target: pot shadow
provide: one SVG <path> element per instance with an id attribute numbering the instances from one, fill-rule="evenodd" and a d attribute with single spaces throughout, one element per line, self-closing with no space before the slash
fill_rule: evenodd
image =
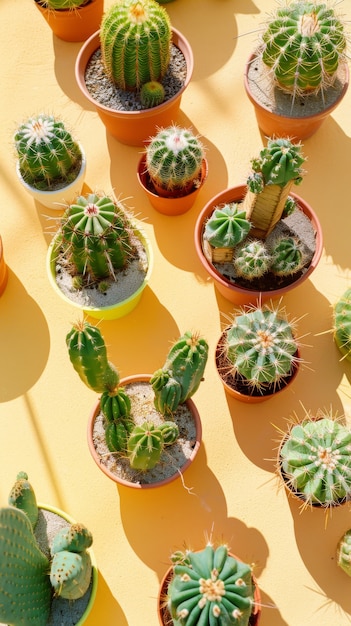
<path id="1" fill-rule="evenodd" d="M 291 322 L 296 319 L 297 335 L 300 339 L 301 358 L 304 360 L 296 377 L 289 387 L 270 399 L 258 404 L 246 404 L 227 395 L 227 402 L 233 425 L 234 434 L 244 454 L 256 465 L 269 472 L 275 471 L 277 441 L 280 437 L 277 429 L 286 430 L 286 420 L 294 414 L 302 418 L 305 409 L 315 412 L 319 409 L 331 409 L 339 415 L 343 415 L 345 410 L 337 392 L 344 373 L 344 364 L 340 361 L 331 333 L 325 331 L 330 325 L 330 305 L 326 298 L 308 280 L 298 288 L 298 297 L 295 291 L 287 294 L 279 305 L 285 309 Z M 218 303 L 223 319 L 223 327 L 228 324 L 228 317 L 235 311 L 235 307 L 218 294 Z M 255 431 L 255 438 L 251 436 Z M 278 304 L 277 299 L 273 304 Z M 249 430 L 248 423 L 252 426 Z"/>
<path id="2" fill-rule="evenodd" d="M 350 527 L 350 510 L 349 505 L 344 505 L 330 509 L 329 515 L 324 508 L 314 507 L 301 511 L 301 506 L 298 498 L 287 496 L 294 524 L 296 543 L 302 559 L 306 567 L 316 583 L 316 588 L 311 590 L 325 597 L 325 601 L 321 607 L 326 611 L 330 608 L 334 614 L 334 618 L 326 619 L 325 623 L 335 623 L 335 608 L 334 604 L 338 605 L 338 610 L 351 616 L 350 578 L 337 566 L 336 551 L 339 540 Z"/>
<path id="3" fill-rule="evenodd" d="M 82 42 L 77 43 L 73 42 L 66 42 L 53 35 L 52 37 L 54 61 L 54 71 L 57 82 L 62 90 L 70 100 L 80 105 L 82 109 L 82 115 L 86 111 L 96 111 L 94 105 L 87 99 L 83 95 L 78 86 L 75 76 L 75 65 L 77 56 L 82 45 Z"/>
<path id="4" fill-rule="evenodd" d="M 0 383 L 0 402 L 6 402 L 14 399 L 24 394 L 35 384 L 40 377 L 47 363 L 50 346 L 50 335 L 48 326 L 44 315 L 34 299 L 28 294 L 23 285 L 12 270 L 8 267 L 8 283 L 6 289 L 1 297 L 0 308 L 0 341 L 3 366 Z"/>
<path id="5" fill-rule="evenodd" d="M 118 626 L 128 626 L 128 622 L 120 605 L 114 596 L 106 582 L 99 569 L 97 592 L 93 607 L 85 623 L 86 626 L 96 626 L 96 624 L 104 624 L 104 626 L 114 626 L 118 623 Z"/>

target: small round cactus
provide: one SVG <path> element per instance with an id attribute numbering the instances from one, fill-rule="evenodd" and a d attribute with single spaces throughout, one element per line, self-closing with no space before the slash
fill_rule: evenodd
<path id="1" fill-rule="evenodd" d="M 152 81 L 159 81 L 164 77 L 170 62 L 171 36 L 171 25 L 167 11 L 154 0 L 121 0 L 113 4 L 106 12 L 101 23 L 100 36 L 102 59 L 106 73 L 118 88 L 125 90 L 140 90 L 143 84 Z"/>
<path id="2" fill-rule="evenodd" d="M 337 563 L 340 568 L 349 576 L 351 576 L 351 529 L 348 529 L 341 538 L 338 544 L 337 549 Z"/>
<path id="3" fill-rule="evenodd" d="M 167 605 L 175 625 L 182 626 L 200 624 L 204 626 L 211 626 L 217 624 L 231 624 L 239 626 L 248 626 L 250 622 L 250 616 L 255 610 L 254 592 L 255 588 L 252 577 L 252 570 L 250 566 L 238 560 L 228 553 L 227 545 L 221 545 L 215 548 L 209 543 L 204 549 L 198 552 L 189 551 L 176 553 L 173 558 L 173 575 L 168 590 Z"/>
<path id="4" fill-rule="evenodd" d="M 270 250 L 272 259 L 270 270 L 277 276 L 289 276 L 295 274 L 305 266 L 306 259 L 301 242 L 297 237 L 288 237 L 282 236 L 275 241 Z"/>
<path id="5" fill-rule="evenodd" d="M 250 239 L 247 243 L 246 241 L 235 249 L 234 254 L 233 262 L 236 273 L 236 275 L 250 281 L 259 278 L 268 272 L 270 268 L 272 260 L 264 241 L 257 239 Z"/>
<path id="6" fill-rule="evenodd" d="M 163 86 L 160 82 L 156 81 L 149 81 L 143 84 L 140 91 L 140 102 L 144 108 L 152 108 L 159 105 L 164 101 L 165 95 L 165 90 Z"/>
<path id="7" fill-rule="evenodd" d="M 328 507 L 350 499 L 351 493 L 351 430 L 337 419 L 321 413 L 315 417 L 307 415 L 301 423 L 293 424 L 282 443 L 279 454 L 280 469 L 288 487 L 308 504 L 315 504 Z"/>
<path id="8" fill-rule="evenodd" d="M 188 193 L 198 181 L 200 175 L 204 153 L 204 147 L 199 138 L 189 129 L 182 128 L 174 124 L 168 127 L 160 129 L 155 136 L 151 137 L 145 151 L 145 162 L 148 173 L 157 190 L 162 189 L 168 192 Z"/>
<path id="9" fill-rule="evenodd" d="M 249 221 L 246 219 L 246 215 L 238 203 L 231 202 L 215 207 L 213 212 L 205 224 L 204 237 L 212 246 L 223 248 L 225 247 L 232 248 L 241 242 L 248 235 L 251 226 Z"/>
<path id="10" fill-rule="evenodd" d="M 334 306 L 333 316 L 334 320 L 334 339 L 337 346 L 344 358 L 351 362 L 351 288 L 348 288 Z"/>
<path id="11" fill-rule="evenodd" d="M 18 157 L 20 173 L 27 184 L 40 190 L 51 190 L 72 182 L 76 178 L 82 159 L 81 149 L 65 126 L 63 122 L 51 115 L 40 114 L 30 118 L 20 125 L 14 136 L 15 149 Z"/>
<path id="12" fill-rule="evenodd" d="M 298 0 L 278 8 L 276 12 L 270 19 L 262 36 L 262 45 L 260 51 L 263 62 L 272 70 L 274 78 L 279 87 L 288 92 L 299 95 L 324 89 L 333 84 L 339 64 L 345 59 L 346 45 L 346 37 L 343 23 L 337 16 L 333 7 L 330 2 L 323 2 Z"/>

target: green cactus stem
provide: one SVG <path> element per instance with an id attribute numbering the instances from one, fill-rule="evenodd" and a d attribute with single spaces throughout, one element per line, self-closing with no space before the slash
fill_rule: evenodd
<path id="1" fill-rule="evenodd" d="M 52 556 L 62 550 L 67 550 L 73 552 L 81 552 L 89 548 L 93 542 L 93 538 L 91 533 L 82 523 L 73 523 L 68 528 L 64 527 L 56 533 L 50 547 L 50 552 Z"/>
<path id="2" fill-rule="evenodd" d="M 249 239 L 235 249 L 234 253 L 233 264 L 235 269 L 236 275 L 250 281 L 261 277 L 269 271 L 272 263 L 272 258 L 264 241 L 257 239 Z"/>
<path id="3" fill-rule="evenodd" d="M 125 90 L 140 90 L 143 84 L 152 81 L 160 81 L 166 73 L 170 62 L 171 36 L 172 36 L 170 20 L 167 11 L 154 0 L 122 0 L 115 3 L 106 11 L 101 23 L 100 36 L 102 59 L 106 73 L 118 88 Z"/>
<path id="4" fill-rule="evenodd" d="M 170 415 L 175 412 L 181 402 L 182 388 L 181 383 L 173 377 L 170 371 L 166 371 L 163 369 L 158 369 L 153 375 L 150 381 L 151 384 L 155 393 L 154 404 L 157 411 L 164 415 Z"/>
<path id="5" fill-rule="evenodd" d="M 351 288 L 348 288 L 334 306 L 333 315 L 333 327 L 334 339 L 337 346 L 344 358 L 351 362 Z"/>
<path id="6" fill-rule="evenodd" d="M 307 415 L 301 423 L 292 425 L 280 448 L 279 461 L 283 477 L 288 487 L 308 504 L 318 504 L 326 507 L 334 505 L 349 499 L 351 494 L 351 430 L 332 416 L 326 416 L 321 412 L 321 417 Z"/>
<path id="7" fill-rule="evenodd" d="M 76 600 L 84 596 L 89 586 L 92 572 L 92 565 L 90 555 L 84 551 L 78 553 L 67 550 L 61 550 L 54 554 L 51 562 L 50 573 L 50 581 L 56 595 L 69 600 Z"/>
<path id="8" fill-rule="evenodd" d="M 8 504 L 22 510 L 27 514 L 33 529 L 34 529 L 38 519 L 38 509 L 36 497 L 34 490 L 28 479 L 28 475 L 24 472 L 19 472 L 16 480 L 10 492 L 8 499 Z"/>
<path id="9" fill-rule="evenodd" d="M 189 626 L 197 624 L 204 626 L 211 626 L 225 624 L 239 626 L 248 626 L 251 615 L 254 611 L 254 587 L 251 567 L 228 554 L 228 548 L 224 545 L 215 548 L 210 543 L 202 551 L 196 552 L 188 551 L 178 554 L 173 569 L 173 577 L 168 588 L 168 607 L 175 626 Z"/>
<path id="10" fill-rule="evenodd" d="M 351 576 L 351 529 L 346 531 L 338 543 L 337 550 L 337 563 L 340 568 L 349 576 Z"/>
<path id="11" fill-rule="evenodd" d="M 301 241 L 296 237 L 287 237 L 283 236 L 276 239 L 270 251 L 271 252 L 272 260 L 270 270 L 277 276 L 289 276 L 295 274 L 303 268 L 306 262 L 306 256 Z"/>
<path id="12" fill-rule="evenodd" d="M 270 19 L 262 36 L 262 45 L 259 52 L 265 65 L 271 69 L 276 84 L 282 89 L 295 97 L 299 95 L 307 95 L 327 88 L 334 83 L 339 64 L 345 60 L 346 44 L 346 38 L 344 24 L 337 16 L 331 2 L 304 1 L 300 0 L 280 7 Z"/>
<path id="13" fill-rule="evenodd" d="M 129 461 L 132 468 L 144 471 L 154 468 L 158 463 L 164 447 L 163 439 L 161 430 L 151 422 L 145 422 L 139 426 L 135 426 L 128 440 L 127 448 Z"/>
<path id="14" fill-rule="evenodd" d="M 165 90 L 163 86 L 160 82 L 156 81 L 149 81 L 143 84 L 140 91 L 140 102 L 144 108 L 152 108 L 159 105 L 164 101 L 165 97 Z"/>
<path id="15" fill-rule="evenodd" d="M 214 262 L 224 263 L 232 260 L 235 247 L 246 238 L 250 230 L 251 226 L 250 222 L 246 219 L 246 214 L 241 204 L 230 202 L 215 207 L 213 212 L 205 224 L 203 239 L 204 252 L 208 260 L 213 263 Z"/>
<path id="16" fill-rule="evenodd" d="M 25 512 L 14 507 L 0 508 L 0 619 L 2 623 L 18 626 L 46 626 L 50 612 L 52 591 L 48 574 L 49 566 L 49 560 L 39 549 L 28 517 Z"/>
<path id="17" fill-rule="evenodd" d="M 19 164 L 20 173 L 27 184 L 40 190 L 50 190 L 74 181 L 81 165 L 82 155 L 79 145 L 74 139 L 62 121 L 51 115 L 40 114 L 30 118 L 20 125 L 14 136 L 14 142 Z"/>
<path id="18" fill-rule="evenodd" d="M 58 10 L 68 10 L 78 8 L 82 6 L 83 6 L 89 2 L 89 0 L 45 0 L 45 4 L 49 9 Z"/>

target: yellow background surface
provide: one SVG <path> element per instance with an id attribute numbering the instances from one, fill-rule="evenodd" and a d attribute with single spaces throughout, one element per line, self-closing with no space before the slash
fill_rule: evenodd
<path id="1" fill-rule="evenodd" d="M 335 564 L 335 548 L 340 537 L 351 525 L 349 508 L 335 509 L 326 526 L 323 510 L 300 512 L 298 504 L 286 496 L 275 475 L 277 433 L 274 426 L 283 427 L 289 415 L 326 408 L 350 415 L 350 364 L 341 361 L 331 335 L 332 306 L 350 284 L 351 91 L 316 136 L 304 141 L 307 175 L 297 191 L 316 210 L 323 228 L 325 250 L 317 270 L 306 283 L 283 299 L 289 315 L 299 318 L 298 331 L 303 338 L 302 355 L 307 363 L 289 390 L 263 404 L 250 407 L 226 397 L 214 366 L 214 349 L 226 317 L 234 308 L 217 293 L 196 256 L 193 240 L 194 221 L 205 202 L 222 189 L 245 181 L 251 159 L 265 144 L 243 86 L 244 66 L 266 14 L 276 6 L 272 0 L 177 0 L 167 5 L 173 26 L 185 34 L 194 49 L 195 67 L 191 83 L 183 97 L 178 122 L 201 134 L 208 150 L 209 177 L 192 211 L 173 219 L 154 212 L 136 183 L 136 167 L 141 149 L 122 145 L 107 134 L 97 114 L 79 93 L 74 76 L 75 59 L 81 44 L 66 43 L 55 38 L 31 0 L 3 0 L 0 4 L 1 42 L 1 121 L 0 128 L 1 184 L 0 231 L 9 268 L 9 284 L 0 301 L 0 344 L 1 348 L 0 409 L 1 456 L 0 503 L 4 505 L 18 470 L 27 471 L 39 501 L 56 505 L 89 527 L 94 537 L 94 549 L 99 569 L 99 585 L 96 602 L 86 626 L 157 626 L 156 601 L 159 584 L 173 550 L 185 544 L 198 550 L 208 538 L 227 541 L 233 552 L 254 565 L 264 604 L 261 626 L 346 626 L 351 620 L 351 581 Z M 88 161 L 86 183 L 90 188 L 126 198 L 142 222 L 154 249 L 155 265 L 151 280 L 137 309 L 126 318 L 100 324 L 113 363 L 124 375 L 153 371 L 162 365 L 171 341 L 187 330 L 199 330 L 209 343 L 210 353 L 205 378 L 194 398 L 201 414 L 204 441 L 195 463 L 181 479 L 166 487 L 145 492 L 117 487 L 100 472 L 89 455 L 86 438 L 87 419 L 97 396 L 84 386 L 70 364 L 64 338 L 78 316 L 74 309 L 60 300 L 50 287 L 44 265 L 55 213 L 32 201 L 16 180 L 12 136 L 18 122 L 41 111 L 62 116 L 85 147 Z M 348 0 L 339 8 L 351 20 L 351 7 Z"/>

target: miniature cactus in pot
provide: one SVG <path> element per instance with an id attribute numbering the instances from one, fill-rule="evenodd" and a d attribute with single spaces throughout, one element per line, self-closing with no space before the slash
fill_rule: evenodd
<path id="1" fill-rule="evenodd" d="M 45 0 L 45 5 L 49 8 L 55 10 L 66 10 L 78 8 L 87 4 L 89 0 Z"/>
<path id="2" fill-rule="evenodd" d="M 203 236 L 204 252 L 207 258 L 212 262 L 224 262 L 233 260 L 234 248 L 247 237 L 251 227 L 250 221 L 246 218 L 246 213 L 240 204 L 235 202 L 224 203 L 215 207 L 212 214 L 205 223 Z"/>
<path id="3" fill-rule="evenodd" d="M 333 325 L 334 339 L 337 346 L 344 358 L 351 362 L 351 288 L 348 288 L 339 300 L 338 300 L 334 306 L 333 315 Z"/>
<path id="4" fill-rule="evenodd" d="M 337 565 L 349 576 L 351 576 L 351 529 L 348 529 L 343 535 L 339 541 L 337 547 L 336 555 L 337 557 Z"/>
<path id="5" fill-rule="evenodd" d="M 351 495 L 351 429 L 332 413 L 328 414 L 319 410 L 315 416 L 307 412 L 301 422 L 292 422 L 289 426 L 288 432 L 283 436 L 278 455 L 278 470 L 287 488 L 303 501 L 303 506 L 314 505 L 325 507 L 335 506 L 349 500 Z"/>

